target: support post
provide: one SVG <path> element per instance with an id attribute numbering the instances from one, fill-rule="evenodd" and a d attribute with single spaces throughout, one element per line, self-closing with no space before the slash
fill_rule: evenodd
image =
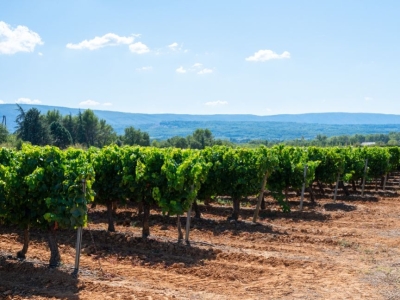
<path id="1" fill-rule="evenodd" d="M 81 245 L 82 237 L 82 227 L 78 227 L 77 232 L 76 250 L 75 261 L 75 265 L 74 270 L 72 274 L 75 278 L 76 277 L 78 276 L 80 260 Z"/>
<path id="2" fill-rule="evenodd" d="M 362 189 L 361 196 L 364 196 L 364 191 L 365 187 L 366 177 L 368 165 L 368 159 L 365 160 L 365 165 L 363 178 Z"/>
<path id="3" fill-rule="evenodd" d="M 300 211 L 302 211 L 303 207 L 304 195 L 306 184 L 306 179 L 308 166 L 306 165 L 305 164 L 304 171 L 304 179 L 302 189 L 300 203 Z"/>
<path id="4" fill-rule="evenodd" d="M 190 245 L 189 238 L 190 229 L 191 215 L 192 210 L 192 206 L 191 204 L 187 212 L 186 227 L 185 241 L 187 245 Z"/>
<path id="5" fill-rule="evenodd" d="M 82 240 L 82 227 L 78 227 L 77 232 L 76 252 L 75 261 L 75 265 L 74 270 L 72 274 L 73 278 L 78 276 L 80 259 L 81 248 Z M 82 179 L 82 188 L 83 196 L 85 199 L 86 195 L 86 180 L 84 179 Z"/>
<path id="6" fill-rule="evenodd" d="M 258 200 L 255 211 L 253 217 L 253 223 L 256 223 L 258 218 L 260 208 L 264 195 L 264 191 L 268 176 L 268 172 L 267 172 L 264 177 L 261 185 L 260 192 L 258 199 Z"/>
<path id="7" fill-rule="evenodd" d="M 385 191 L 387 181 L 388 175 L 388 173 L 386 173 L 384 179 L 383 187 L 383 191 Z"/>
<path id="8" fill-rule="evenodd" d="M 340 178 L 340 174 L 338 173 L 336 184 L 334 194 L 334 202 L 336 203 L 337 194 L 339 183 Z"/>

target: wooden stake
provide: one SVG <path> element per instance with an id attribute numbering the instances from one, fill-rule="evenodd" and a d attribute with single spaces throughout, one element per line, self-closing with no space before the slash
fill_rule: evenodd
<path id="1" fill-rule="evenodd" d="M 361 196 L 365 195 L 364 194 L 364 191 L 366 178 L 368 163 L 368 159 L 366 159 L 365 162 L 364 174 L 363 176 L 362 189 Z"/>
<path id="2" fill-rule="evenodd" d="M 334 202 L 336 202 L 338 187 L 339 185 L 340 175 L 338 172 L 337 180 L 335 188 L 334 197 Z"/>
<path id="3" fill-rule="evenodd" d="M 190 206 L 187 213 L 186 226 L 186 231 L 185 240 L 187 245 L 190 245 L 189 238 L 190 227 L 191 217 L 192 205 L 190 205 Z"/>
<path id="4" fill-rule="evenodd" d="M 300 211 L 302 211 L 303 207 L 304 195 L 306 183 L 306 179 L 308 166 L 306 164 L 304 167 L 304 179 L 302 188 L 300 204 Z"/>
<path id="5" fill-rule="evenodd" d="M 80 256 L 82 240 L 82 227 L 78 227 L 77 232 L 76 250 L 75 263 L 74 270 L 72 274 L 73 277 L 77 277 L 78 276 L 80 260 Z M 84 179 L 82 179 L 82 188 L 83 196 L 85 199 L 86 195 L 86 180 Z"/>
<path id="6" fill-rule="evenodd" d="M 267 182 L 268 172 L 267 172 L 264 177 L 261 185 L 260 192 L 258 199 L 258 200 L 255 211 L 253 217 L 253 223 L 256 223 L 258 218 L 260 208 L 261 204 L 262 201 L 264 196 L 264 192 L 265 186 Z"/>

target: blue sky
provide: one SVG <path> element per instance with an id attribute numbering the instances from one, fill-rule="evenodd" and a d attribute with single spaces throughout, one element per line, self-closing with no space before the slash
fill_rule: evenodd
<path id="1" fill-rule="evenodd" d="M 367 112 L 400 114 L 400 5 L 400 1 L 339 0 L 323 1 L 288 1 L 248 0 L 244 1 L 188 0 L 105 1 L 83 0 L 56 1 L 48 0 L 0 1 L 0 103 L 34 103 L 49 105 L 144 113 L 239 114 L 273 115 L 287 113 L 292 114 L 312 112 Z"/>

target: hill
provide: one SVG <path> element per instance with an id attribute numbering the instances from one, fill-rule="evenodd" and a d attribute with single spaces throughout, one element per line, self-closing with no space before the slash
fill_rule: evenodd
<path id="1" fill-rule="evenodd" d="M 149 132 L 152 139 L 165 139 L 176 135 L 185 136 L 191 133 L 198 128 L 207 128 L 211 130 L 215 137 L 240 141 L 252 139 L 283 140 L 301 138 L 309 139 L 313 138 L 318 134 L 323 134 L 328 136 L 343 135 L 382 133 L 387 133 L 400 130 L 400 115 L 363 113 L 312 113 L 292 115 L 288 114 L 266 116 L 246 115 L 230 115 L 226 114 L 212 115 L 166 114 L 151 114 L 131 113 L 97 110 L 93 110 L 99 118 L 106 120 L 119 134 L 123 133 L 124 128 L 131 126 Z M 0 104 L 0 116 L 6 116 L 8 130 L 13 133 L 15 129 L 15 120 L 18 113 L 15 104 Z M 62 115 L 72 114 L 77 116 L 79 109 L 73 108 L 37 105 L 21 105 L 25 111 L 34 106 L 44 114 L 49 110 L 58 109 Z"/>

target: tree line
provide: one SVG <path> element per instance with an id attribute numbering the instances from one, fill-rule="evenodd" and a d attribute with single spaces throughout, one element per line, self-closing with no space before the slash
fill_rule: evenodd
<path id="1" fill-rule="evenodd" d="M 329 137 L 323 134 L 319 134 L 313 139 L 300 138 L 292 140 L 250 140 L 245 143 L 219 139 L 215 138 L 209 129 L 196 129 L 192 134 L 185 137 L 176 136 L 163 140 L 151 140 L 149 134 L 131 126 L 124 129 L 124 134 L 118 135 L 110 124 L 103 119 L 99 119 L 92 110 L 88 109 L 73 116 L 71 114 L 63 116 L 59 111 L 55 109 L 43 114 L 36 108 L 32 108 L 26 111 L 17 104 L 19 114 L 16 120 L 17 126 L 14 134 L 10 134 L 4 124 L 0 124 L 0 143 L 6 143 L 19 149 L 22 142 L 29 142 L 33 145 L 55 145 L 62 149 L 73 145 L 88 148 L 93 146 L 101 148 L 109 144 L 151 146 L 161 148 L 173 147 L 184 149 L 203 149 L 210 146 L 221 145 L 233 147 L 238 145 L 252 147 L 260 145 L 271 146 L 279 144 L 294 146 L 346 146 L 350 145 L 358 146 L 365 142 L 373 142 L 381 146 L 385 145 L 392 146 L 400 145 L 400 132 L 392 132 L 388 134 L 368 134 L 342 135 Z"/>
<path id="2" fill-rule="evenodd" d="M 4 125 L 0 127 L 0 143 L 9 142 L 17 147 L 19 143 L 26 142 L 40 146 L 49 145 L 53 145 L 63 149 L 73 145 L 80 145 L 86 149 L 93 146 L 101 148 L 107 145 L 113 144 L 124 145 L 131 145 L 150 146 L 150 138 L 149 134 L 131 126 L 126 128 L 123 135 L 118 135 L 110 124 L 103 119 L 99 119 L 92 110 L 88 109 L 83 112 L 79 111 L 78 115 L 72 116 L 71 114 L 63 116 L 59 111 L 55 109 L 43 114 L 36 108 L 31 108 L 26 111 L 17 104 L 19 114 L 16 119 L 16 131 L 10 135 Z"/>
<path id="3" fill-rule="evenodd" d="M 271 146 L 279 144 L 282 144 L 290 146 L 306 146 L 304 147 L 313 146 L 323 147 L 344 146 L 359 146 L 363 143 L 368 142 L 373 142 L 379 146 L 395 146 L 400 145 L 400 132 L 391 132 L 388 134 L 366 134 L 344 135 L 328 137 L 322 134 L 318 134 L 315 139 L 306 139 L 302 138 L 291 140 L 276 140 L 272 141 L 264 140 L 252 140 L 247 143 L 250 146 L 260 145 Z"/>
<path id="4" fill-rule="evenodd" d="M 107 145 L 116 144 L 120 146 L 127 145 L 151 146 L 161 148 L 172 147 L 186 149 L 203 149 L 206 147 L 216 145 L 234 145 L 228 141 L 214 138 L 210 130 L 206 129 L 197 129 L 193 134 L 186 137 L 176 136 L 163 141 L 153 140 L 151 143 L 149 134 L 131 126 L 124 129 L 124 135 L 118 135 L 110 124 L 107 124 L 106 120 L 98 118 L 92 110 L 88 109 L 73 116 L 71 114 L 63 116 L 57 109 L 49 110 L 46 114 L 42 114 L 37 108 L 31 108 L 26 111 L 17 103 L 17 108 L 19 113 L 16 119 L 17 128 L 13 135 L 8 133 L 6 126 L 0 125 L 0 143 L 4 143 L 8 142 L 19 149 L 22 142 L 28 142 L 34 145 L 42 146 L 47 145 L 53 145 L 63 149 L 73 145 L 85 148 L 95 147 L 102 148 Z"/>

